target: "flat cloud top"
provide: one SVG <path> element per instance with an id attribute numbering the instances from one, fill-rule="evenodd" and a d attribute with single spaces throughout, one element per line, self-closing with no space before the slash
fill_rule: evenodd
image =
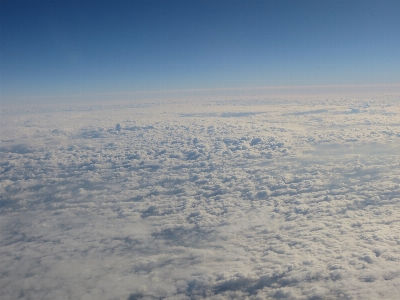
<path id="1" fill-rule="evenodd" d="M 0 289 L 4 299 L 195 299 L 266 299 L 396 299 L 400 280 L 400 153 L 400 109 L 398 97 L 368 99 L 324 99 L 309 101 L 238 100 L 161 104 L 92 106 L 59 110 L 7 111 L 1 118 L 2 134 L 0 146 Z"/>

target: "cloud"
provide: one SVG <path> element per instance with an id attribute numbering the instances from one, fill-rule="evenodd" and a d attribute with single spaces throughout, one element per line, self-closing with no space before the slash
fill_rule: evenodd
<path id="1" fill-rule="evenodd" d="M 273 100 L 209 102 L 141 105 L 134 107 L 116 105 L 10 113 L 2 115 L 4 136 L 0 149 L 0 267 L 0 288 L 5 299 L 31 298 L 36 299 L 72 298 L 77 299 L 202 299 L 338 299 L 395 299 L 400 278 L 400 237 L 399 131 L 395 124 L 400 124 L 398 99 L 387 98 L 366 99 L 283 101 Z M 361 113 L 347 113 L 354 107 L 362 109 Z"/>

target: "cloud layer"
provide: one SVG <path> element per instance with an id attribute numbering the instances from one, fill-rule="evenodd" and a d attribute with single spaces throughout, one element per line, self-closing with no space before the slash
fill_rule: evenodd
<path id="1" fill-rule="evenodd" d="M 324 99 L 309 101 L 245 100 L 186 103 L 152 104 L 136 106 L 122 105 L 38 109 L 34 111 L 12 110 L 3 111 L 0 153 L 0 227 L 0 289 L 4 299 L 242 299 L 395 299 L 399 292 L 400 276 L 400 153 L 400 108 L 396 97 L 369 99 Z"/>

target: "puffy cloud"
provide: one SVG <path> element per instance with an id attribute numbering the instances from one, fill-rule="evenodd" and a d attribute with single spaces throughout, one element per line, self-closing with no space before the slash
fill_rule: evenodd
<path id="1" fill-rule="evenodd" d="M 4 299 L 28 298 L 33 299 L 73 298 L 78 299 L 201 299 L 266 299 L 373 299 L 378 298 L 395 299 L 400 278 L 400 236 L 399 131 L 395 126 L 400 120 L 398 98 L 380 99 L 357 99 L 280 102 L 267 100 L 199 103 L 196 107 L 189 103 L 133 105 L 127 104 L 62 109 L 56 108 L 31 111 L 8 111 L 2 114 L 2 140 L 0 150 L 0 267 L 0 287 Z"/>

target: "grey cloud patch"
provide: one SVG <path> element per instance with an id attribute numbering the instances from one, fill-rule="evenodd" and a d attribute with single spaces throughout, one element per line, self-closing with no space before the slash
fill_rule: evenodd
<path id="1" fill-rule="evenodd" d="M 167 243 L 171 243 L 179 245 L 183 245 L 189 247 L 202 247 L 202 243 L 207 242 L 212 231 L 207 231 L 197 226 L 189 228 L 184 228 L 183 226 L 168 228 L 163 228 L 162 230 L 156 231 L 152 233 L 152 236 L 157 239 L 164 239 Z"/>
<path id="2" fill-rule="evenodd" d="M 25 154 L 34 152 L 34 149 L 33 149 L 27 145 L 21 144 L 16 144 L 18 145 L 14 145 L 6 147 L 0 147 L 0 152 L 8 153 Z"/>
<path id="3" fill-rule="evenodd" d="M 328 110 L 324 109 L 319 109 L 317 110 L 313 110 L 297 112 L 283 114 L 283 116 L 289 116 L 291 115 L 296 116 L 312 114 L 319 114 L 328 112 Z"/>
<path id="4" fill-rule="evenodd" d="M 221 113 L 204 113 L 180 114 L 181 117 L 213 117 L 232 118 L 236 118 L 253 116 L 258 114 L 262 114 L 262 112 L 223 112 Z"/>

